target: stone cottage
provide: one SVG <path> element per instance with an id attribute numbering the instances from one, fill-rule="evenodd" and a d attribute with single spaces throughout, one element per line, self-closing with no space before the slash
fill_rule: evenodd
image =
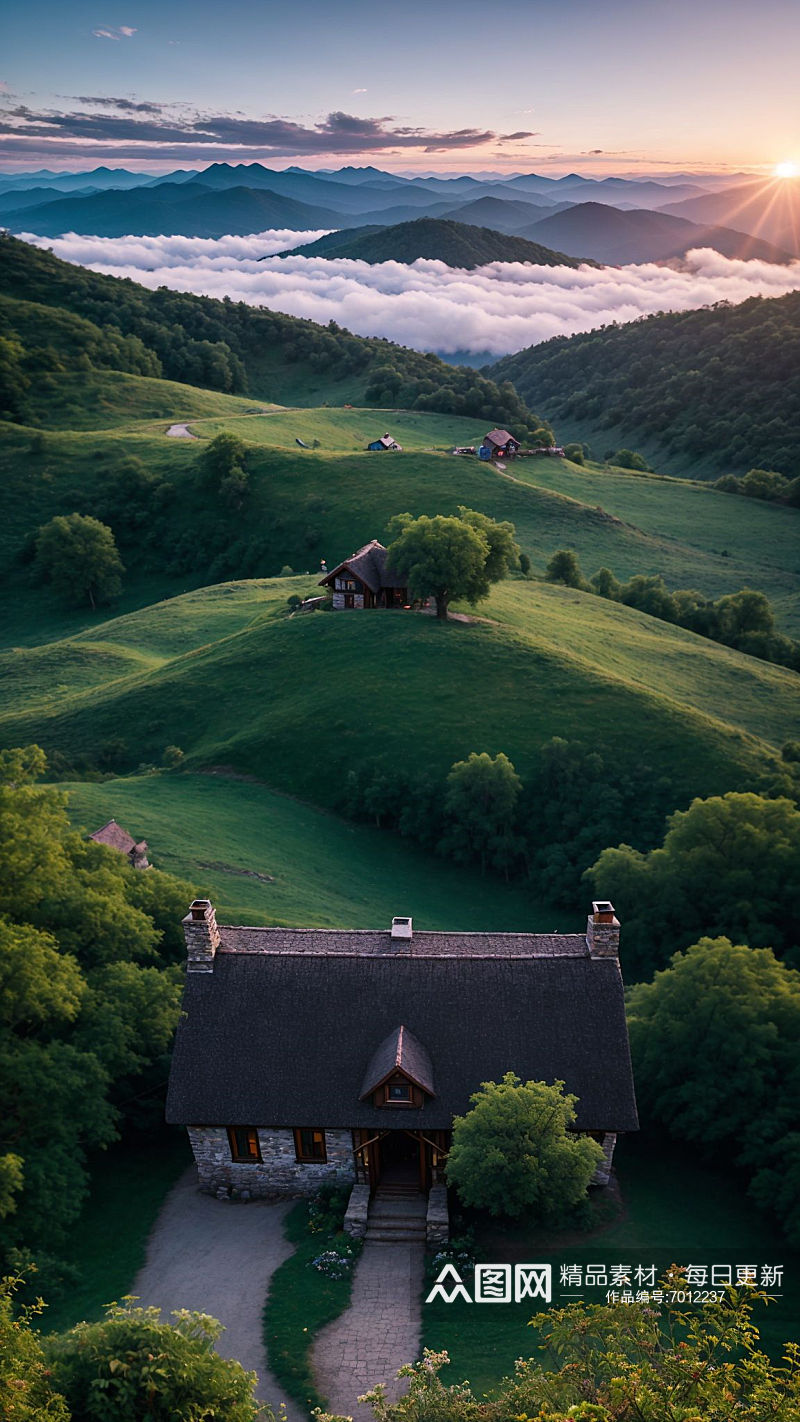
<path id="1" fill-rule="evenodd" d="M 523 1079 L 561 1080 L 578 1098 L 576 1129 L 601 1140 L 605 1157 L 595 1181 L 607 1183 L 617 1134 L 638 1129 L 618 953 L 619 926 L 610 903 L 593 903 L 585 934 L 461 933 L 415 931 L 411 918 L 396 918 L 386 931 L 227 927 L 217 924 L 212 903 L 197 899 L 184 920 L 188 960 L 182 1019 L 178 1028 L 168 1090 L 167 1120 L 187 1127 L 204 1191 L 249 1196 L 310 1195 L 326 1180 L 383 1188 L 393 1183 L 424 1193 L 438 1183 L 449 1146 L 453 1116 L 466 1112 L 480 1083 L 514 1071 Z"/>
<path id="2" fill-rule="evenodd" d="M 138 842 L 122 827 L 113 819 L 100 829 L 88 836 L 92 840 L 125 855 L 133 867 L 139 869 L 146 869 L 150 867 L 147 857 L 147 843 L 143 840 Z"/>
<path id="3" fill-rule="evenodd" d="M 408 590 L 404 579 L 393 571 L 387 561 L 387 550 L 378 540 L 372 540 L 323 577 L 318 585 L 331 588 L 334 609 L 352 609 L 404 607 L 408 602 Z"/>

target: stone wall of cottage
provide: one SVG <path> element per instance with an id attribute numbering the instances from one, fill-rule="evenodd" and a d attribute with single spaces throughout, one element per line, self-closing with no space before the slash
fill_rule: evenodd
<path id="1" fill-rule="evenodd" d="M 325 1130 L 327 1162 L 297 1162 L 295 1152 L 294 1134 L 291 1129 L 257 1128 L 262 1163 L 236 1162 L 232 1160 L 226 1127 L 189 1127 L 188 1132 L 197 1167 L 200 1188 L 221 1198 L 230 1197 L 245 1199 L 279 1196 L 294 1197 L 313 1196 L 324 1183 L 350 1184 L 356 1180 L 351 1131 L 347 1130 Z"/>
<path id="2" fill-rule="evenodd" d="M 613 1158 L 617 1137 L 616 1133 L 605 1133 L 600 1143 L 603 1150 L 603 1158 L 598 1165 L 590 1183 L 594 1185 L 605 1186 L 609 1184 L 613 1165 Z"/>

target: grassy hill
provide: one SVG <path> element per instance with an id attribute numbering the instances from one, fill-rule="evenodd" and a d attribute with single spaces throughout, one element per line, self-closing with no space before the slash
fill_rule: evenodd
<path id="1" fill-rule="evenodd" d="M 421 928 L 470 930 L 478 922 L 487 929 L 529 931 L 579 931 L 582 917 L 549 908 L 531 885 L 507 885 L 496 879 L 478 880 L 472 871 L 452 865 L 372 827 L 348 821 L 254 783 L 219 774 L 180 773 L 123 778 L 96 784 L 66 784 L 72 823 L 89 833 L 111 817 L 147 837 L 150 858 L 158 867 L 187 879 L 215 901 L 220 922 L 366 928 L 387 925 L 395 914 L 410 912 Z"/>
<path id="2" fill-rule="evenodd" d="M 640 433 L 674 459 L 679 456 L 686 473 L 702 461 L 720 471 L 746 472 L 751 467 L 774 469 L 792 478 L 800 473 L 800 385 L 795 377 L 800 359 L 800 291 L 775 298 L 754 298 L 733 306 L 723 304 L 703 310 L 662 314 L 572 337 L 558 337 L 505 358 L 491 367 L 494 379 L 512 379 L 525 399 L 539 404 L 552 420 L 574 420 L 606 432 L 609 445 L 634 442 Z"/>
<path id="3" fill-rule="evenodd" d="M 308 244 L 295 247 L 280 256 L 335 257 L 374 263 L 393 261 L 409 264 L 421 258 L 440 261 L 451 267 L 468 270 L 494 262 L 515 262 L 578 268 L 583 260 L 528 240 L 485 227 L 444 219 L 421 218 L 385 227 L 372 227 L 331 233 Z"/>
<path id="4" fill-rule="evenodd" d="M 505 750 L 523 776 L 536 768 L 540 746 L 554 735 L 590 741 L 621 766 L 632 757 L 670 774 L 679 800 L 748 783 L 768 768 L 775 747 L 790 737 L 796 717 L 796 676 L 619 606 L 562 588 L 518 581 L 497 589 L 485 610 L 487 621 L 441 626 L 425 615 L 335 616 L 322 613 L 287 615 L 284 581 L 226 584 L 158 605 L 64 642 L 3 654 L 2 744 L 36 741 L 68 758 L 94 757 L 108 745 L 126 765 L 159 760 L 166 744 L 180 744 L 193 767 L 228 765 L 277 789 L 328 807 L 339 805 L 348 770 L 373 760 L 442 777 L 452 762 L 474 749 Z"/>
<path id="5" fill-rule="evenodd" d="M 35 530 L 57 513 L 93 513 L 113 528 L 127 569 L 120 610 L 130 610 L 204 584 L 237 577 L 274 576 L 283 567 L 313 571 L 324 556 L 331 565 L 372 537 L 381 537 L 395 512 L 452 513 L 465 504 L 515 523 L 520 544 L 540 573 L 556 547 L 574 546 L 588 575 L 605 564 L 621 579 L 643 571 L 660 572 L 671 587 L 695 586 L 713 598 L 750 584 L 769 595 L 785 631 L 800 632 L 796 546 L 799 511 L 727 496 L 701 484 L 580 467 L 558 459 L 519 460 L 505 470 L 443 452 L 456 443 L 472 444 L 484 432 L 481 424 L 460 417 L 368 409 L 275 409 L 263 415 L 239 414 L 258 405 L 146 378 L 111 374 L 86 378 L 92 407 L 81 416 L 106 426 L 100 429 L 39 431 L 6 425 L 0 446 L 4 515 L 0 528 L 0 644 L 20 645 L 99 626 L 108 611 L 95 614 L 59 602 L 48 589 L 36 585 L 26 562 Z M 242 509 L 226 506 L 201 484 L 199 460 L 206 440 L 227 428 L 247 441 L 250 490 Z M 401 456 L 367 453 L 365 443 L 388 428 L 405 448 Z M 195 439 L 166 438 L 167 427 L 189 416 Z M 58 419 L 59 387 L 72 376 L 53 375 L 45 396 Z M 297 437 L 320 447 L 306 450 L 294 444 Z M 205 418 L 191 415 L 192 404 L 208 410 Z"/>

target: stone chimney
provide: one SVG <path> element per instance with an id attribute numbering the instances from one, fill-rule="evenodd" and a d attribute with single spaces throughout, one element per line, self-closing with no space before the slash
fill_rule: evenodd
<path id="1" fill-rule="evenodd" d="M 619 958 L 619 949 L 620 925 L 616 917 L 614 907 L 609 901 L 592 901 L 592 911 L 587 920 L 586 942 L 592 958 Z"/>
<path id="2" fill-rule="evenodd" d="M 413 921 L 411 917 L 393 917 L 391 929 L 391 939 L 410 940 L 413 936 Z"/>
<path id="3" fill-rule="evenodd" d="M 220 943 L 220 938 L 213 905 L 210 900 L 198 899 L 192 903 L 189 912 L 183 920 L 183 924 L 187 948 L 187 972 L 213 972 L 215 952 Z"/>

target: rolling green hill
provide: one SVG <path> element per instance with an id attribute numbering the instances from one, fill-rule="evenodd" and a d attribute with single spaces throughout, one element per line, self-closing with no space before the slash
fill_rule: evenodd
<path id="1" fill-rule="evenodd" d="M 158 761 L 168 743 L 181 745 L 192 767 L 226 765 L 280 790 L 331 808 L 340 803 L 347 771 L 372 760 L 441 777 L 452 762 L 477 748 L 508 753 L 523 776 L 535 769 L 541 745 L 553 736 L 587 740 L 621 766 L 632 757 L 670 775 L 678 801 L 751 782 L 769 767 L 775 748 L 791 736 L 796 717 L 796 675 L 730 651 L 626 608 L 562 588 L 519 581 L 497 588 L 480 621 L 442 626 L 424 615 L 287 615 L 284 581 L 220 585 L 111 622 L 93 636 L 3 655 L 2 744 L 39 743 L 73 761 L 113 745 L 119 763 Z"/>
<path id="2" fill-rule="evenodd" d="M 116 400 L 120 424 L 103 430 L 36 432 L 8 425 L 0 443 L 4 514 L 0 531 L 0 646 L 59 638 L 83 627 L 95 629 L 109 613 L 70 608 L 34 582 L 27 560 L 35 529 L 57 513 L 92 513 L 113 527 L 126 568 L 120 610 L 131 610 L 197 586 L 231 578 L 275 575 L 285 566 L 312 573 L 324 556 L 331 565 L 371 538 L 382 537 L 389 519 L 398 511 L 454 513 L 461 503 L 515 523 L 519 542 L 540 573 L 556 547 L 574 546 L 588 575 L 605 564 L 621 579 L 643 571 L 662 574 L 670 587 L 693 586 L 713 598 L 748 585 L 764 591 L 775 606 L 782 629 L 798 635 L 800 616 L 796 547 L 800 512 L 752 500 L 736 499 L 697 483 L 578 467 L 557 459 L 519 460 L 505 470 L 442 452 L 455 443 L 473 443 L 483 427 L 460 417 L 359 409 L 277 410 L 267 414 L 190 419 L 196 439 L 166 438 L 169 419 L 132 421 L 132 410 L 145 411 L 147 399 L 165 396 L 159 382 L 126 376 L 104 389 L 102 418 L 111 421 Z M 201 485 L 199 461 L 206 439 L 226 428 L 246 440 L 250 488 L 243 508 L 230 508 Z M 388 428 L 405 447 L 402 455 L 367 453 L 364 444 Z M 177 386 L 172 420 L 184 419 L 189 402 Z M 317 450 L 296 447 L 295 438 L 320 442 Z"/>
<path id="3" fill-rule="evenodd" d="M 584 261 L 528 240 L 488 228 L 445 219 L 420 218 L 386 227 L 371 226 L 360 229 L 330 233 L 306 245 L 299 246 L 278 255 L 291 256 L 342 258 L 373 263 L 392 261 L 409 264 L 421 258 L 440 261 L 451 267 L 470 270 L 493 262 L 515 262 L 578 268 Z M 586 265 L 599 265 L 587 258 Z"/>
<path id="4" fill-rule="evenodd" d="M 654 451 L 664 451 L 686 474 L 702 463 L 716 471 L 746 472 L 751 467 L 774 469 L 792 478 L 800 473 L 800 384 L 795 376 L 800 362 L 800 291 L 775 298 L 753 298 L 735 306 L 722 304 L 702 310 L 661 314 L 571 337 L 558 337 L 505 358 L 491 367 L 493 378 L 513 380 L 525 400 L 537 403 L 553 421 L 573 422 L 596 432 L 609 448 L 617 444 L 634 445 L 640 434 Z"/>
<path id="5" fill-rule="evenodd" d="M 431 929 L 469 929 L 479 923 L 488 930 L 579 931 L 581 914 L 572 922 L 563 908 L 550 909 L 531 885 L 509 885 L 493 879 L 478 880 L 471 870 L 456 867 L 387 834 L 376 834 L 371 826 L 350 822 L 256 784 L 219 774 L 182 773 L 123 778 L 96 784 L 66 784 L 72 823 L 89 833 L 112 817 L 146 837 L 152 863 L 193 883 L 215 901 L 220 922 L 359 928 L 387 925 L 395 914 L 411 911 L 419 925 Z"/>

